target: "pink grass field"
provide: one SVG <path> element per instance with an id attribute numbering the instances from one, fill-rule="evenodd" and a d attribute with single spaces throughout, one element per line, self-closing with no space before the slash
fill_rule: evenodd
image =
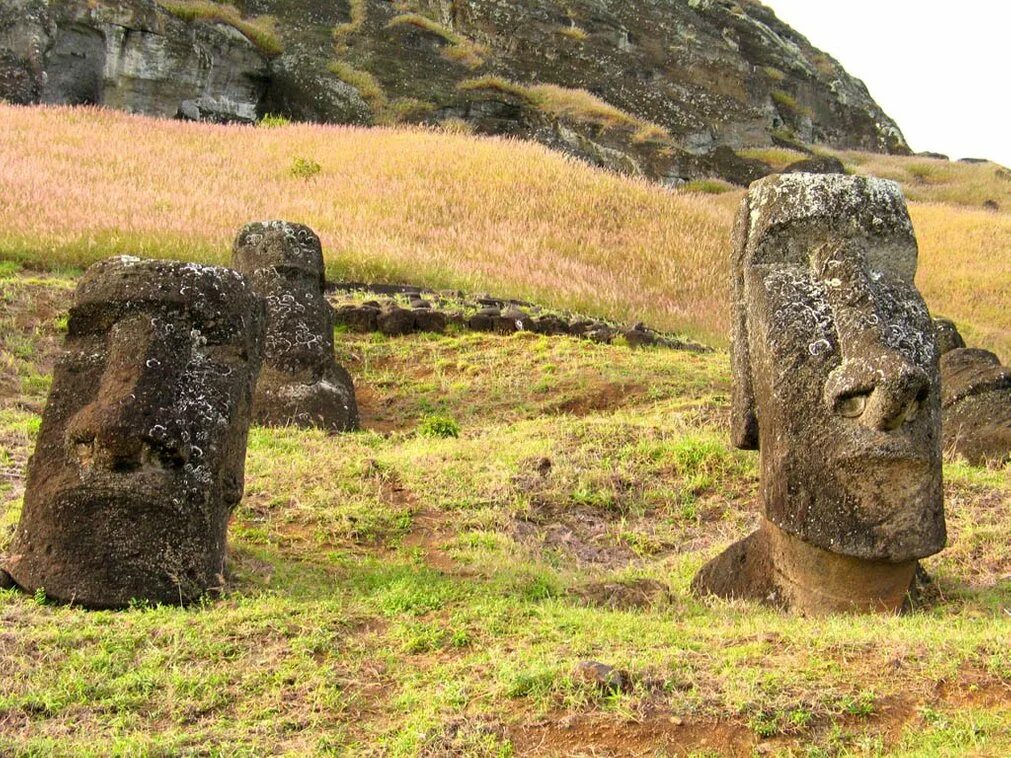
<path id="1" fill-rule="evenodd" d="M 667 191 L 655 185 L 593 169 L 534 144 L 430 131 L 295 125 L 271 129 L 158 120 L 90 108 L 26 108 L 0 105 L 0 257 L 49 266 L 83 266 L 109 255 L 125 253 L 226 263 L 233 235 L 247 221 L 277 217 L 308 224 L 321 235 L 331 278 L 402 281 L 519 297 L 627 321 L 642 320 L 719 344 L 726 344 L 729 236 L 739 193 L 710 196 Z M 921 245 L 920 285 L 932 309 L 955 319 L 973 341 L 998 350 L 1006 360 L 1011 348 L 1011 215 L 943 205 L 914 205 L 912 211 Z M 296 157 L 320 163 L 321 173 L 310 179 L 296 178 L 290 170 Z"/>

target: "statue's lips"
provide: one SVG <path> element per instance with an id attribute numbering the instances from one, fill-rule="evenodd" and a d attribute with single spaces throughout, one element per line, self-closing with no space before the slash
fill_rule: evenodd
<path id="1" fill-rule="evenodd" d="M 63 506 L 90 513 L 106 504 L 118 508 L 141 509 L 164 508 L 178 510 L 180 501 L 191 500 L 195 490 L 207 489 L 181 471 L 174 471 L 158 468 L 152 468 L 123 472 L 92 469 L 82 473 L 79 479 L 51 490 L 51 496 Z"/>
<path id="2" fill-rule="evenodd" d="M 833 457 L 835 464 L 848 469 L 881 469 L 891 471 L 901 471 L 921 473 L 926 476 L 933 464 L 933 459 L 926 451 L 899 441 L 883 446 L 869 446 Z"/>

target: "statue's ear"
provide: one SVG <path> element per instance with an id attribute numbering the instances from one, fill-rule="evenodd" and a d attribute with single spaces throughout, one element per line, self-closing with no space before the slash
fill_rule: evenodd
<path id="1" fill-rule="evenodd" d="M 759 449 L 759 434 L 752 375 L 749 342 L 749 329 L 745 296 L 745 270 L 748 263 L 748 244 L 750 233 L 750 202 L 746 195 L 738 214 L 734 231 L 731 265 L 732 290 L 731 295 L 731 364 L 733 379 L 731 430 L 733 444 L 740 449 L 755 450 Z"/>

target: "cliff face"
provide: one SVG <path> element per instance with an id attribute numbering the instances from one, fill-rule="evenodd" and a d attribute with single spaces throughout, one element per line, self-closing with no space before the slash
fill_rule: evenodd
<path id="1" fill-rule="evenodd" d="M 900 130 L 871 98 L 863 84 L 754 0 L 355 0 L 245 0 L 241 8 L 244 17 L 275 16 L 282 50 L 267 50 L 226 23 L 182 20 L 151 0 L 0 0 L 0 97 L 16 102 L 96 103 L 154 115 L 248 122 L 268 111 L 298 119 L 345 123 L 465 123 L 476 132 L 530 137 L 598 164 L 675 184 L 696 176 L 719 176 L 742 184 L 767 172 L 767 167 L 739 158 L 733 150 L 779 144 L 802 148 L 815 143 L 889 153 L 908 151 Z M 163 2 L 178 14 L 180 3 Z"/>

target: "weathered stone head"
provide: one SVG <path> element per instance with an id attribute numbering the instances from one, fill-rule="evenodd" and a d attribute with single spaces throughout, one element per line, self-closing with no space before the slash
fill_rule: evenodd
<path id="1" fill-rule="evenodd" d="M 41 588 L 54 599 L 96 608 L 124 607 L 134 599 L 165 603 L 188 602 L 221 585 L 228 518 L 243 494 L 244 464 L 253 388 L 259 365 L 264 316 L 262 303 L 242 276 L 228 269 L 177 262 L 120 257 L 91 266 L 79 284 L 69 316 L 67 339 L 58 361 L 35 452 L 29 463 L 23 513 L 4 567 L 20 587 L 33 592 Z"/>
<path id="2" fill-rule="evenodd" d="M 698 589 L 724 595 L 775 595 L 781 603 L 805 610 L 893 608 L 903 601 L 918 559 L 940 551 L 946 540 L 942 497 L 938 357 L 930 315 L 914 284 L 918 250 L 903 198 L 896 184 L 858 176 L 794 174 L 767 178 L 753 185 L 738 217 L 733 263 L 733 433 L 736 446 L 761 451 L 761 496 L 766 520 L 761 531 L 705 568 L 696 581 Z M 764 565 L 748 578 L 750 566 Z"/>
<path id="3" fill-rule="evenodd" d="M 318 427 L 334 431 L 358 429 L 359 417 L 351 376 L 335 361 L 333 339 L 333 310 L 324 297 L 325 284 L 323 254 L 318 236 L 306 226 L 279 221 L 249 224 L 240 231 L 233 246 L 232 266 L 251 279 L 254 289 L 267 300 L 267 328 L 264 346 L 264 361 L 254 400 L 254 419 L 263 424 Z"/>
<path id="4" fill-rule="evenodd" d="M 941 359 L 941 376 L 943 419 L 943 446 L 975 465 L 995 464 L 1002 465 L 1011 459 L 1011 368 L 1002 366 L 994 353 L 980 349 L 956 348 L 945 353 Z"/>

